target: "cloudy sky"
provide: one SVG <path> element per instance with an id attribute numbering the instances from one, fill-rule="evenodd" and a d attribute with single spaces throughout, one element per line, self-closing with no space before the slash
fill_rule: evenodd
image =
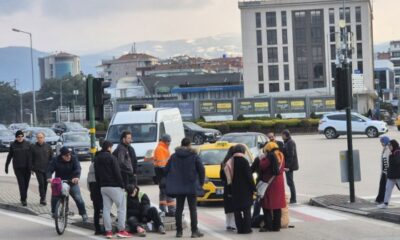
<path id="1" fill-rule="evenodd" d="M 19 28 L 33 33 L 34 48 L 48 52 L 61 50 L 79 54 L 110 49 L 128 43 L 149 40 L 165 40 L 188 39 L 212 36 L 227 33 L 240 33 L 240 14 L 237 4 L 237 0 L 0 0 L 0 47 L 15 46 L 25 46 L 29 43 L 26 36 L 11 31 L 12 28 Z M 397 9 L 400 9 L 400 0 L 374 0 L 374 41 L 378 43 L 400 38 L 400 31 L 397 25 L 399 17 Z"/>

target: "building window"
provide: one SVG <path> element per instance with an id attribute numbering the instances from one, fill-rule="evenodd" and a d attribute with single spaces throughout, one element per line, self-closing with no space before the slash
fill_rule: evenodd
<path id="1" fill-rule="evenodd" d="M 256 38 L 257 44 L 258 46 L 262 45 L 262 34 L 261 30 L 257 30 L 256 33 Z"/>
<path id="2" fill-rule="evenodd" d="M 276 45 L 277 43 L 277 31 L 275 30 L 267 30 L 267 44 L 270 45 Z"/>
<path id="3" fill-rule="evenodd" d="M 314 43 L 318 43 L 322 42 L 323 38 L 322 40 L 323 35 L 322 32 L 322 28 L 320 27 L 315 27 L 311 28 L 311 41 Z"/>
<path id="4" fill-rule="evenodd" d="M 289 80 L 289 65 L 284 65 L 284 80 Z"/>
<path id="5" fill-rule="evenodd" d="M 357 24 L 359 22 L 361 22 L 361 7 L 356 7 L 355 10 L 356 16 L 356 20 Z"/>
<path id="6" fill-rule="evenodd" d="M 285 91 L 290 91 L 290 83 L 284 83 Z"/>
<path id="7" fill-rule="evenodd" d="M 346 23 L 350 23 L 351 22 L 350 9 L 348 6 L 346 9 L 345 7 L 345 21 Z M 340 19 L 343 19 L 343 8 L 340 8 Z"/>
<path id="8" fill-rule="evenodd" d="M 264 84 L 258 84 L 258 88 L 259 94 L 263 94 L 264 92 Z"/>
<path id="9" fill-rule="evenodd" d="M 273 63 L 278 62 L 278 49 L 275 47 L 272 47 L 268 48 L 268 61 L 269 63 Z"/>
<path id="10" fill-rule="evenodd" d="M 306 55 L 307 51 L 306 52 L 306 47 L 302 46 L 296 48 L 296 52 L 297 62 L 305 62 L 307 59 Z"/>
<path id="11" fill-rule="evenodd" d="M 313 84 L 313 88 L 321 88 L 325 87 L 324 82 L 322 81 L 314 81 Z"/>
<path id="12" fill-rule="evenodd" d="M 330 29 L 330 34 L 329 32 L 330 36 L 330 42 L 335 42 L 335 28 L 336 27 L 332 26 L 328 29 Z"/>
<path id="13" fill-rule="evenodd" d="M 269 92 L 279 92 L 279 83 L 272 83 L 270 84 L 269 85 Z"/>
<path id="14" fill-rule="evenodd" d="M 267 27 L 276 27 L 276 12 L 266 12 L 266 23 Z"/>
<path id="15" fill-rule="evenodd" d="M 278 65 L 271 65 L 273 66 L 268 66 L 269 81 L 274 81 L 279 80 L 279 69 Z"/>
<path id="16" fill-rule="evenodd" d="M 320 10 L 312 10 L 314 11 L 310 11 L 311 17 L 311 24 L 314 25 L 321 25 L 322 23 L 322 15 Z"/>
<path id="17" fill-rule="evenodd" d="M 336 64 L 335 63 L 331 63 L 331 77 L 334 78 L 336 77 Z"/>
<path id="18" fill-rule="evenodd" d="M 357 43 L 357 57 L 358 59 L 362 59 L 363 57 L 362 43 Z"/>
<path id="19" fill-rule="evenodd" d="M 321 63 L 315 63 L 313 67 L 314 79 L 319 79 L 323 78 L 324 75 L 323 70 L 323 64 Z"/>
<path id="20" fill-rule="evenodd" d="M 287 29 L 282 29 L 282 42 L 283 44 L 287 44 L 288 43 L 287 34 Z"/>
<path id="21" fill-rule="evenodd" d="M 330 8 L 329 11 L 329 22 L 330 24 L 334 24 L 335 22 L 335 12 L 333 8 Z"/>
<path id="22" fill-rule="evenodd" d="M 260 81 L 264 81 L 263 66 L 258 66 L 258 80 Z"/>
<path id="23" fill-rule="evenodd" d="M 308 89 L 308 82 L 296 82 L 296 89 Z"/>
<path id="24" fill-rule="evenodd" d="M 336 60 L 336 46 L 332 44 L 331 46 L 330 44 L 330 48 L 331 60 Z"/>
<path id="25" fill-rule="evenodd" d="M 304 26 L 306 22 L 306 15 L 305 11 L 298 11 L 294 13 L 295 23 L 296 26 Z"/>
<path id="26" fill-rule="evenodd" d="M 356 28 L 356 37 L 357 41 L 361 41 L 362 39 L 362 27 L 361 25 L 357 25 Z"/>
<path id="27" fill-rule="evenodd" d="M 304 28 L 296 28 L 295 31 L 295 37 L 296 43 L 305 43 L 306 41 L 306 32 Z"/>
<path id="28" fill-rule="evenodd" d="M 363 71 L 363 62 L 362 61 L 358 61 L 357 64 L 357 68 L 360 74 L 361 73 L 362 75 Z"/>
<path id="29" fill-rule="evenodd" d="M 263 63 L 263 57 L 262 48 L 257 48 L 257 62 L 259 63 Z"/>
<path id="30" fill-rule="evenodd" d="M 297 79 L 308 79 L 308 68 L 307 70 L 308 65 L 306 64 L 297 64 Z"/>
<path id="31" fill-rule="evenodd" d="M 316 47 L 312 47 L 312 57 L 314 61 L 321 61 L 323 57 L 322 48 L 321 46 L 314 46 Z"/>
<path id="32" fill-rule="evenodd" d="M 281 14 L 281 23 L 283 27 L 286 26 L 287 26 L 287 18 L 286 11 L 282 11 Z"/>
<path id="33" fill-rule="evenodd" d="M 283 60 L 284 62 L 288 62 L 289 61 L 288 58 L 288 47 L 283 47 Z"/>
<path id="34" fill-rule="evenodd" d="M 256 12 L 255 17 L 256 15 L 256 28 L 261 28 L 261 13 L 260 12 Z"/>

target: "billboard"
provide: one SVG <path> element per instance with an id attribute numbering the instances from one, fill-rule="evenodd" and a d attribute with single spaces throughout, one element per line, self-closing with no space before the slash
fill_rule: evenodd
<path id="1" fill-rule="evenodd" d="M 239 116 L 240 114 L 246 116 L 270 116 L 270 100 L 268 99 L 239 99 L 238 102 L 238 112 Z"/>
<path id="2" fill-rule="evenodd" d="M 195 118 L 194 113 L 194 102 L 192 101 L 160 101 L 157 103 L 157 107 L 168 108 L 178 108 L 180 111 L 181 115 L 184 120 L 192 120 Z"/>
<path id="3" fill-rule="evenodd" d="M 306 116 L 306 103 L 305 98 L 300 98 L 292 99 L 286 98 L 288 99 L 276 99 L 274 103 L 275 114 L 279 114 L 284 118 L 305 118 Z"/>
<path id="4" fill-rule="evenodd" d="M 333 98 L 314 98 L 310 99 L 310 101 L 311 106 L 310 107 L 310 111 L 315 113 L 316 114 L 322 114 L 328 112 L 336 111 L 335 106 L 335 99 Z"/>

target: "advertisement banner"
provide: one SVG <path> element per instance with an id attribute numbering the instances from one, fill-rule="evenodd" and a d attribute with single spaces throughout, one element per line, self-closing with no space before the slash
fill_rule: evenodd
<path id="1" fill-rule="evenodd" d="M 239 105 L 238 109 L 240 113 L 244 114 L 248 113 L 252 113 L 253 111 L 253 106 L 251 101 L 246 101 L 248 100 L 242 101 L 244 100 L 239 100 Z"/>
<path id="2" fill-rule="evenodd" d="M 287 100 L 277 100 L 275 103 L 275 109 L 276 113 L 281 113 L 290 112 L 289 101 Z"/>
<path id="3" fill-rule="evenodd" d="M 211 114 L 216 112 L 216 109 L 215 102 L 208 101 L 206 102 L 200 102 L 200 113 L 201 115 L 206 114 Z"/>
<path id="4" fill-rule="evenodd" d="M 304 111 L 305 113 L 305 100 L 291 100 L 290 103 L 290 107 L 292 112 L 300 112 Z"/>
<path id="5" fill-rule="evenodd" d="M 178 108 L 180 111 L 181 115 L 184 120 L 190 120 L 194 119 L 194 103 L 191 101 L 169 102 L 165 102 L 159 101 L 158 103 L 158 107 L 169 108 Z"/>
<path id="6" fill-rule="evenodd" d="M 232 103 L 230 102 L 220 102 L 216 104 L 217 106 L 216 108 L 218 113 L 232 113 Z"/>
<path id="7" fill-rule="evenodd" d="M 267 101 L 263 101 L 265 102 L 254 102 L 254 111 L 257 112 L 267 113 L 271 112 L 269 110 L 269 102 Z"/>

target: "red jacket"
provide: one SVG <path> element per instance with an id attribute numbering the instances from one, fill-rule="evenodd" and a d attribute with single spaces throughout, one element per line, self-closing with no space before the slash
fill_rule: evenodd
<path id="1" fill-rule="evenodd" d="M 264 197 L 261 201 L 262 208 L 269 209 L 281 209 L 286 207 L 285 195 L 284 178 L 283 176 L 285 164 L 283 154 L 279 150 L 275 150 L 275 153 L 278 158 L 279 163 L 281 167 L 280 168 L 280 174 L 275 177 L 270 184 L 267 189 Z M 272 174 L 271 162 L 267 156 L 260 160 L 261 179 L 265 182 L 268 182 L 273 175 Z"/>

